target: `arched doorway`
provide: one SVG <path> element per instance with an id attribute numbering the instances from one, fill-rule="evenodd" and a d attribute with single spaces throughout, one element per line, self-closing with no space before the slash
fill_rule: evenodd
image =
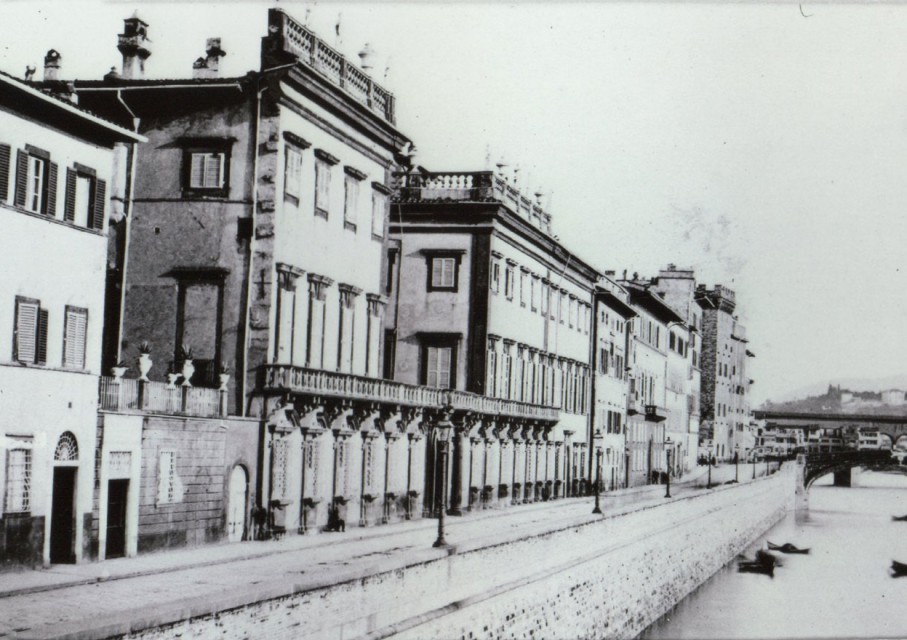
<path id="1" fill-rule="evenodd" d="M 248 481 L 248 476 L 244 467 L 238 465 L 233 468 L 230 477 L 228 498 L 227 525 L 228 542 L 237 542 L 243 539 L 246 526 L 246 512 Z"/>
<path id="2" fill-rule="evenodd" d="M 78 463 L 78 444 L 74 434 L 68 431 L 61 435 L 55 448 L 52 499 L 52 506 L 50 522 L 50 563 L 74 563 L 76 558 L 75 548 L 76 532 L 76 494 Z"/>

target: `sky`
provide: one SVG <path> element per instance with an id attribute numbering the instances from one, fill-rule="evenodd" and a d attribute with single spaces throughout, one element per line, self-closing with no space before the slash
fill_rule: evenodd
<path id="1" fill-rule="evenodd" d="M 754 405 L 833 378 L 873 378 L 906 374 L 907 268 L 907 4 L 528 3 L 500 4 L 233 2 L 211 3 L 51 2 L 0 0 L 0 69 L 21 78 L 28 63 L 42 68 L 44 52 L 53 47 L 63 53 L 63 78 L 99 78 L 120 60 L 115 37 L 134 10 L 148 23 L 154 51 L 146 66 L 147 77 L 187 77 L 210 36 L 222 37 L 224 75 L 240 75 L 256 67 L 268 7 L 281 6 L 354 61 L 366 41 L 377 52 L 376 79 L 396 95 L 398 127 L 416 143 L 419 163 L 431 170 L 481 170 L 502 160 L 528 192 L 541 191 L 560 241 L 596 267 L 653 276 L 668 263 L 695 268 L 699 282 L 727 285 L 737 292 L 737 311 L 750 339 Z"/>

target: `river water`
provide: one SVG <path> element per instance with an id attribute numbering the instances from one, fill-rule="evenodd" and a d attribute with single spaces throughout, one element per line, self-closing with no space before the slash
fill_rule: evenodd
<path id="1" fill-rule="evenodd" d="M 789 638 L 907 638 L 907 578 L 893 579 L 888 570 L 893 559 L 907 563 L 907 522 L 892 521 L 891 516 L 907 514 L 907 476 L 865 472 L 854 476 L 857 486 L 850 488 L 833 488 L 830 476 L 817 481 L 810 490 L 808 514 L 790 514 L 744 551 L 749 558 L 768 541 L 812 548 L 810 555 L 778 555 L 784 565 L 776 568 L 774 577 L 737 572 L 734 560 L 640 636 L 643 640 L 670 639 Z"/>

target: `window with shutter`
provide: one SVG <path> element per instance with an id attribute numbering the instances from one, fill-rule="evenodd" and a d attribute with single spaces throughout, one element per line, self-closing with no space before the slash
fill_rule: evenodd
<path id="1" fill-rule="evenodd" d="M 457 334 L 441 334 L 429 333 L 420 335 L 421 349 L 422 384 L 430 387 L 443 388 L 454 388 L 456 379 L 456 349 L 461 336 Z"/>
<path id="2" fill-rule="evenodd" d="M 44 185 L 45 181 L 46 165 L 44 160 L 30 155 L 27 159 L 27 167 L 26 190 L 25 208 L 30 211 L 40 213 L 44 205 L 45 192 Z"/>
<path id="3" fill-rule="evenodd" d="M 285 180 L 284 191 L 285 195 L 296 199 L 297 205 L 302 189 L 302 152 L 297 148 L 287 145 L 286 152 Z"/>
<path id="4" fill-rule="evenodd" d="M 428 277 L 427 286 L 427 291 L 439 291 L 456 292 L 458 288 L 458 277 L 459 265 L 464 251 L 454 250 L 427 250 L 423 252 L 427 258 Z"/>
<path id="5" fill-rule="evenodd" d="M 347 176 L 344 183 L 345 196 L 344 211 L 344 228 L 348 230 L 356 231 L 357 227 L 359 193 L 359 181 L 353 177 Z"/>
<path id="6" fill-rule="evenodd" d="M 90 228 L 98 230 L 102 230 L 104 226 L 106 203 L 106 182 L 103 180 L 96 180 L 94 184 L 93 202 L 92 213 L 90 223 Z"/>
<path id="7" fill-rule="evenodd" d="M 315 213 L 327 219 L 329 215 L 330 185 L 330 172 L 331 166 L 325 161 L 318 160 L 315 164 Z"/>
<path id="8" fill-rule="evenodd" d="M 0 202 L 7 202 L 9 194 L 10 167 L 11 159 L 11 147 L 8 145 L 0 144 Z"/>
<path id="9" fill-rule="evenodd" d="M 372 217 L 371 232 L 374 239 L 383 239 L 384 235 L 385 223 L 388 201 L 387 195 L 381 192 L 373 191 L 372 196 Z"/>
<path id="10" fill-rule="evenodd" d="M 17 298 L 15 310 L 16 322 L 15 321 L 14 357 L 18 362 L 31 363 L 36 362 L 38 327 L 38 319 L 40 307 L 40 303 L 36 300 Z"/>
<path id="11" fill-rule="evenodd" d="M 450 388 L 451 360 L 451 347 L 428 347 L 427 352 L 428 359 L 426 384 L 431 387 L 446 388 Z"/>
<path id="12" fill-rule="evenodd" d="M 226 139 L 203 138 L 205 139 L 187 139 L 182 142 L 187 145 L 183 152 L 182 185 L 184 196 L 227 197 L 229 188 L 230 148 L 233 141 Z M 93 222 L 90 226 L 97 229 L 103 228 L 103 215 L 100 226 Z"/>
<path id="13" fill-rule="evenodd" d="M 85 357 L 88 313 L 86 309 L 67 306 L 66 311 L 64 334 L 64 353 L 63 366 L 81 369 L 85 369 Z"/>

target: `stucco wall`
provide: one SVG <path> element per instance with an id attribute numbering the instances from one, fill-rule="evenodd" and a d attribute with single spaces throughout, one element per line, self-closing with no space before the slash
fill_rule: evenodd
<path id="1" fill-rule="evenodd" d="M 497 532 L 443 557 L 413 550 L 404 566 L 381 565 L 367 575 L 335 576 L 335 585 L 294 593 L 292 585 L 285 586 L 287 596 L 272 592 L 270 600 L 244 605 L 240 593 L 223 595 L 224 611 L 216 615 L 200 615 L 198 603 L 191 621 L 138 633 L 129 637 L 156 638 L 182 636 L 234 638 L 251 637 L 288 638 L 578 638 L 634 637 L 717 571 L 793 506 L 796 469 L 790 464 L 782 472 L 747 485 L 722 487 L 621 516 L 563 522 L 555 531 L 550 523 L 541 523 L 537 535 L 509 541 L 506 532 Z"/>

